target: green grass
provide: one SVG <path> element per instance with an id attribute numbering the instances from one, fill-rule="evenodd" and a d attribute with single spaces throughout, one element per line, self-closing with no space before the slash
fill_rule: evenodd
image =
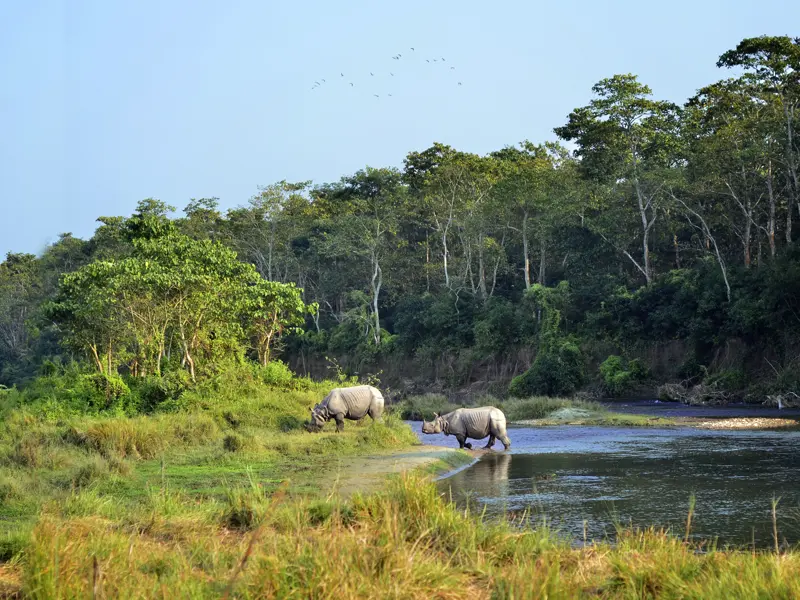
<path id="1" fill-rule="evenodd" d="M 783 553 L 709 549 L 703 552 L 662 530 L 622 529 L 614 546 L 602 542 L 577 548 L 546 527 L 519 529 L 507 521 L 486 521 L 447 502 L 422 475 L 410 474 L 390 478 L 384 491 L 343 502 L 338 499 L 295 498 L 285 486 L 268 493 L 254 478 L 231 488 L 223 498 L 200 502 L 177 489 L 153 489 L 145 500 L 132 507 L 93 490 L 78 491 L 64 504 L 48 504 L 26 541 L 24 555 L 8 569 L 26 598 L 80 598 L 97 596 L 110 598 L 197 597 L 275 598 L 513 598 L 791 598 L 800 595 L 800 554 L 791 551 Z"/>
<path id="2" fill-rule="evenodd" d="M 73 416 L 53 418 L 52 414 L 17 406 L 4 410 L 4 419 L 0 425 L 0 538 L 16 539 L 31 528 L 48 502 L 63 502 L 76 492 L 91 490 L 129 510 L 148 496 L 149 490 L 165 483 L 200 502 L 223 499 L 232 486 L 243 485 L 254 475 L 267 491 L 277 488 L 282 481 L 291 480 L 294 493 L 313 494 L 319 490 L 319 475 L 327 469 L 332 458 L 372 453 L 419 443 L 413 432 L 395 416 L 387 414 L 382 423 L 346 421 L 345 432 L 338 435 L 332 422 L 320 434 L 310 434 L 301 427 L 311 407 L 321 400 L 334 383 L 313 384 L 306 382 L 294 389 L 276 389 L 246 378 L 234 382 L 219 380 L 186 395 L 184 411 L 146 416 Z M 5 555 L 17 546 L 6 544 Z"/>
<path id="3" fill-rule="evenodd" d="M 800 595 L 800 554 L 793 552 L 698 551 L 665 531 L 621 529 L 615 545 L 601 543 L 577 549 L 547 527 L 521 528 L 505 520 L 488 522 L 445 501 L 428 477 L 473 460 L 467 453 L 457 452 L 414 473 L 389 477 L 381 492 L 344 499 L 326 492 L 321 480 L 335 471 L 339 458 L 406 447 L 417 439 L 396 413 L 387 415 L 384 423 L 347 423 L 344 434 L 334 433 L 332 424 L 321 434 L 310 434 L 296 426 L 326 389 L 276 389 L 246 383 L 237 389 L 197 393 L 185 412 L 141 417 L 73 417 L 61 420 L 16 409 L 6 413 L 0 442 L 0 595 L 33 598 L 148 598 L 153 597 L 230 598 L 315 597 L 366 598 L 657 598 L 788 598 Z M 517 418 L 584 410 L 609 422 L 630 417 L 595 409 L 593 404 L 538 398 L 505 403 L 504 409 Z"/>
<path id="4" fill-rule="evenodd" d="M 637 415 L 612 412 L 598 402 L 564 398 L 537 397 L 522 399 L 509 399 L 500 406 L 504 412 L 509 422 L 517 422 L 524 421 L 539 425 L 562 425 L 566 424 L 633 427 L 664 426 L 676 424 L 674 419 L 644 415 Z"/>
<path id="5" fill-rule="evenodd" d="M 446 396 L 439 394 L 425 394 L 417 396 L 411 396 L 391 409 L 404 420 L 420 421 L 424 420 L 429 421 L 433 419 L 434 413 L 444 414 L 465 406 L 467 404 L 456 404 L 449 401 Z"/>

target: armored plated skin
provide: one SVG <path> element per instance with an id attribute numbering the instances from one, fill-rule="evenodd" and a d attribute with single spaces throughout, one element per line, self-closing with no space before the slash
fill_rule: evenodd
<path id="1" fill-rule="evenodd" d="M 506 420 L 502 411 L 492 406 L 476 408 L 461 408 L 444 415 L 435 414 L 433 422 L 423 422 L 422 433 L 427 434 L 443 433 L 456 436 L 461 448 L 472 448 L 471 444 L 465 441 L 469 438 L 478 440 L 490 437 L 484 449 L 492 448 L 497 438 L 501 441 L 507 451 L 511 444 L 506 432 Z"/>
<path id="2" fill-rule="evenodd" d="M 337 433 L 344 430 L 344 419 L 353 420 L 359 420 L 368 415 L 375 421 L 380 420 L 384 407 L 384 399 L 381 393 L 377 388 L 366 385 L 333 389 L 323 401 L 311 409 L 311 419 L 308 425 L 309 431 L 320 431 L 328 420 L 333 419 L 337 422 Z"/>

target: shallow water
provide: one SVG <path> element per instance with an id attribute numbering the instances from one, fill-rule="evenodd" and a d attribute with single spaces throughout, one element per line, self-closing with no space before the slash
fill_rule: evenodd
<path id="1" fill-rule="evenodd" d="M 615 522 L 625 525 L 671 527 L 674 532 L 683 536 L 690 495 L 695 494 L 696 504 L 692 530 L 693 539 L 717 539 L 720 544 L 773 546 L 771 499 L 780 496 L 777 514 L 780 542 L 800 543 L 800 431 L 756 431 L 700 430 L 688 428 L 630 428 L 562 426 L 558 427 L 515 427 L 508 429 L 513 448 L 505 453 L 497 442 L 495 452 L 483 456 L 477 463 L 439 482 L 440 488 L 462 506 L 467 505 L 490 516 L 528 510 L 535 521 L 545 517 L 553 527 L 581 541 L 586 520 L 587 539 L 613 537 Z M 410 423 L 424 443 L 458 447 L 454 436 L 420 434 L 420 423 Z M 485 442 L 472 442 L 477 449 Z"/>

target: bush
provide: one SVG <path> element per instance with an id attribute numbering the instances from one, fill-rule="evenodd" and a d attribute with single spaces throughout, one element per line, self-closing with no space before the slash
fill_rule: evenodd
<path id="1" fill-rule="evenodd" d="M 295 376 L 286 364 L 278 360 L 273 360 L 265 366 L 257 365 L 254 370 L 258 379 L 264 384 L 272 387 L 285 388 L 295 388 L 296 379 Z"/>
<path id="2" fill-rule="evenodd" d="M 537 356 L 531 368 L 521 375 L 514 378 L 509 386 L 509 395 L 519 398 L 536 395 L 561 396 L 572 394 L 579 388 L 583 381 L 583 356 L 577 344 L 570 340 L 562 340 L 556 344 L 553 349 L 540 352 Z"/>
<path id="3" fill-rule="evenodd" d="M 159 377 L 154 375 L 135 379 L 130 382 L 135 387 L 135 393 L 138 398 L 138 407 L 140 412 L 149 413 L 154 411 L 174 408 L 183 393 L 191 384 L 189 372 L 181 369 L 168 371 Z"/>
<path id="4" fill-rule="evenodd" d="M 647 375 L 647 371 L 638 359 L 634 359 L 626 362 L 622 357 L 615 355 L 610 355 L 599 367 L 599 371 L 602 379 L 603 387 L 607 394 L 613 397 L 618 397 L 633 386 L 637 382 L 645 379 Z"/>

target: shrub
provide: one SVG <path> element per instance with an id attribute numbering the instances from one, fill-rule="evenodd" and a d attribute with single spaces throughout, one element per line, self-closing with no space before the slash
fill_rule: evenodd
<path id="1" fill-rule="evenodd" d="M 148 413 L 158 410 L 170 409 L 175 408 L 174 404 L 178 401 L 183 393 L 191 384 L 189 372 L 181 369 L 177 370 L 168 371 L 161 376 L 150 376 L 133 380 L 132 383 L 135 387 L 139 402 L 138 407 L 141 412 Z"/>
<path id="2" fill-rule="evenodd" d="M 266 366 L 256 365 L 254 371 L 257 377 L 263 384 L 280 388 L 294 388 L 299 381 L 286 364 L 278 360 L 272 360 Z"/>
<path id="3" fill-rule="evenodd" d="M 109 464 L 103 457 L 95 455 L 90 458 L 76 469 L 70 481 L 72 487 L 81 489 L 88 486 L 94 482 L 106 478 L 109 474 Z"/>
<path id="4" fill-rule="evenodd" d="M 535 395 L 560 396 L 572 394 L 579 388 L 583 381 L 583 356 L 577 344 L 570 340 L 561 340 L 551 349 L 541 351 L 537 356 L 532 366 L 524 373 L 514 378 L 509 385 L 509 394 L 514 397 L 525 397 Z"/>
<path id="5" fill-rule="evenodd" d="M 599 371 L 602 379 L 603 387 L 607 394 L 613 397 L 618 397 L 633 386 L 637 382 L 645 379 L 647 375 L 647 371 L 638 359 L 634 359 L 626 362 L 622 357 L 615 355 L 610 355 L 599 367 Z"/>

